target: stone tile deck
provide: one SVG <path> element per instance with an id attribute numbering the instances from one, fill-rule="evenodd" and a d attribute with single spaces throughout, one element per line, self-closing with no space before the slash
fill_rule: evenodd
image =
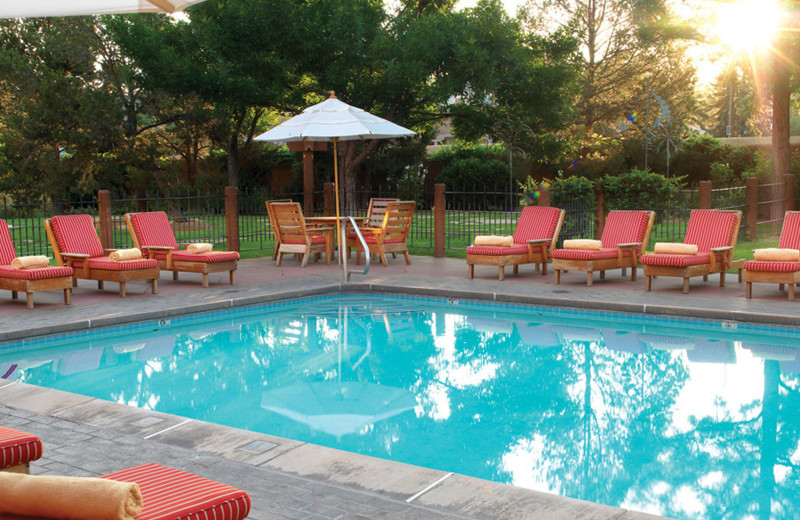
<path id="1" fill-rule="evenodd" d="M 248 490 L 253 500 L 252 519 L 481 519 L 574 518 L 631 520 L 657 517 L 620 509 L 330 449 L 314 445 L 221 426 L 0 379 L 0 424 L 38 434 L 45 443 L 45 456 L 31 466 L 34 474 L 99 475 L 140 463 L 152 461 L 193 472 Z M 162 275 L 158 295 L 150 295 L 148 284 L 129 283 L 128 298 L 119 299 L 115 285 L 107 282 L 105 291 L 97 291 L 90 282 L 81 281 L 68 308 L 58 292 L 36 294 L 36 309 L 28 311 L 22 301 L 0 301 L 0 340 L 164 317 L 301 296 L 342 291 L 381 291 L 461 298 L 473 298 L 784 324 L 800 324 L 800 302 L 788 302 L 775 286 L 755 285 L 753 300 L 744 299 L 744 286 L 728 275 L 727 287 L 719 288 L 716 276 L 707 281 L 693 280 L 690 294 L 682 295 L 680 279 L 657 279 L 652 292 L 645 292 L 642 278 L 633 283 L 613 272 L 587 289 L 583 273 L 565 273 L 559 286 L 554 285 L 552 273 L 542 277 L 529 266 L 521 266 L 519 276 L 508 274 L 504 282 L 498 282 L 495 268 L 476 266 L 477 279 L 469 280 L 464 260 L 413 257 L 411 267 L 396 259 L 387 268 L 374 263 L 367 278 L 354 274 L 352 284 L 343 284 L 341 271 L 336 265 L 313 264 L 303 270 L 290 258 L 278 269 L 269 258 L 242 261 L 235 286 L 227 285 L 225 273 L 211 277 L 211 287 L 203 290 L 190 273 L 173 283 L 169 274 Z"/>

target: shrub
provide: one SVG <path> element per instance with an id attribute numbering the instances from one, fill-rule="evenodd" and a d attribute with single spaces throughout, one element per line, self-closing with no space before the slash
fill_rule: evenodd
<path id="1" fill-rule="evenodd" d="M 652 172 L 648 169 L 632 169 L 630 172 L 614 176 L 608 175 L 603 178 L 603 188 L 606 195 L 607 210 L 652 209 L 658 207 L 660 203 L 676 195 L 679 191 L 682 178 L 678 177 L 668 178 L 660 174 Z"/>

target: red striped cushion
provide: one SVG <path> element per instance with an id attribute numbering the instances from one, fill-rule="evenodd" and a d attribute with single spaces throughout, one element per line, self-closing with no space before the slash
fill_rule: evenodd
<path id="1" fill-rule="evenodd" d="M 154 246 L 173 247 L 176 251 L 179 247 L 170 224 L 168 216 L 164 211 L 158 212 L 147 212 L 130 214 L 130 220 L 133 227 L 133 231 L 140 245 L 144 248 L 147 246 Z M 148 254 L 144 250 L 142 254 Z"/>
<path id="2" fill-rule="evenodd" d="M 800 262 L 761 261 L 757 261 L 753 260 L 745 262 L 743 268 L 748 271 L 775 272 L 791 272 L 800 271 Z"/>
<path id="3" fill-rule="evenodd" d="M 561 210 L 553 207 L 528 206 L 522 209 L 513 237 L 514 244 L 527 244 L 527 240 L 546 239 L 552 239 L 557 225 Z"/>
<path id="4" fill-rule="evenodd" d="M 641 257 L 641 262 L 646 265 L 673 267 L 685 267 L 691 265 L 695 265 L 706 264 L 710 262 L 710 253 L 706 252 L 695 255 L 663 254 L 646 254 Z"/>
<path id="5" fill-rule="evenodd" d="M 87 254 L 93 257 L 99 257 L 104 255 L 104 251 L 93 224 L 93 218 L 89 215 L 59 215 L 51 218 L 50 222 L 56 241 L 61 252 L 68 253 Z"/>
<path id="6" fill-rule="evenodd" d="M 779 244 L 779 248 L 788 249 L 800 249 L 800 212 L 786 212 L 785 219 L 783 225 Z"/>
<path id="7" fill-rule="evenodd" d="M 173 253 L 172 258 L 175 261 L 181 261 L 203 263 L 210 263 L 234 261 L 239 259 L 239 253 L 234 251 L 223 251 L 198 254 L 192 254 L 188 253 L 185 251 L 177 251 Z"/>
<path id="8" fill-rule="evenodd" d="M 240 520 L 248 516 L 250 508 L 250 497 L 246 492 L 224 484 L 218 483 L 190 473 L 150 463 L 117 472 L 100 477 L 117 481 L 138 483 L 141 491 L 144 507 L 136 519 L 143 520 L 179 519 L 184 520 Z"/>
<path id="9" fill-rule="evenodd" d="M 123 271 L 145 269 L 158 267 L 157 261 L 153 259 L 143 259 L 127 261 L 113 261 L 106 257 L 89 258 L 89 268 L 110 271 Z"/>
<path id="10" fill-rule="evenodd" d="M 714 210 L 693 210 L 690 215 L 684 243 L 697 245 L 699 252 L 709 252 L 711 248 L 731 245 L 737 220 L 736 213 Z"/>
<path id="11" fill-rule="evenodd" d="M 40 439 L 33 435 L 0 426 L 0 469 L 27 463 L 39 459 L 42 455 L 42 443 Z"/>
<path id="12" fill-rule="evenodd" d="M 599 250 L 587 250 L 563 249 L 555 250 L 552 255 L 554 259 L 575 260 L 596 260 L 618 258 L 618 250 L 615 246 L 613 249 L 605 248 Z M 630 251 L 624 249 L 623 256 L 630 256 Z"/>
<path id="13" fill-rule="evenodd" d="M 70 277 L 74 274 L 72 268 L 57 266 L 52 266 L 40 268 L 20 269 L 15 269 L 10 266 L 4 265 L 0 265 L 0 277 L 5 278 L 27 280 L 36 280 L 49 279 L 63 277 Z"/>
<path id="14" fill-rule="evenodd" d="M 476 255 L 494 256 L 513 255 L 528 254 L 528 246 L 515 245 L 511 247 L 481 246 L 470 246 L 466 249 L 467 254 Z M 536 247 L 533 251 L 541 250 L 541 247 Z"/>
<path id="15" fill-rule="evenodd" d="M 17 257 L 13 243 L 10 234 L 7 222 L 0 218 L 0 265 L 10 265 L 13 260 Z"/>
<path id="16" fill-rule="evenodd" d="M 610 211 L 607 216 L 601 237 L 602 247 L 616 249 L 618 244 L 628 243 L 643 242 L 646 231 L 649 218 L 649 214 L 645 211 Z M 641 252 L 646 245 L 644 243 L 639 250 Z"/>
<path id="17" fill-rule="evenodd" d="M 377 237 L 373 236 L 365 236 L 364 238 L 366 243 L 369 244 L 376 244 L 377 242 Z M 385 244 L 394 243 L 404 243 L 407 241 L 403 239 L 386 239 L 382 242 Z"/>

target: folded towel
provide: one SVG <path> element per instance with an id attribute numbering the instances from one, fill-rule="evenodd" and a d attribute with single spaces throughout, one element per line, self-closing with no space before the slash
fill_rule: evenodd
<path id="1" fill-rule="evenodd" d="M 476 236 L 474 242 L 474 246 L 483 246 L 506 247 L 511 247 L 513 244 L 513 236 L 497 236 L 491 235 L 489 236 Z"/>
<path id="2" fill-rule="evenodd" d="M 186 247 L 186 252 L 190 254 L 199 254 L 209 252 L 213 250 L 213 245 L 209 243 L 191 243 Z"/>
<path id="3" fill-rule="evenodd" d="M 698 254 L 698 246 L 693 244 L 673 243 L 656 243 L 654 249 L 654 253 L 659 254 L 693 255 Z"/>
<path id="4" fill-rule="evenodd" d="M 57 519 L 78 520 L 132 520 L 141 512 L 143 505 L 141 493 L 138 484 L 95 478 L 43 476 L 36 476 L 6 472 L 0 472 L 0 513 Z"/>
<path id="5" fill-rule="evenodd" d="M 753 251 L 755 261 L 772 261 L 795 262 L 800 261 L 800 250 L 790 249 L 767 248 L 765 249 L 757 249 Z"/>
<path id="6" fill-rule="evenodd" d="M 49 265 L 49 261 L 48 257 L 44 256 L 26 256 L 14 258 L 11 263 L 11 267 L 16 269 L 35 268 L 45 267 Z"/>
<path id="7" fill-rule="evenodd" d="M 601 249 L 602 245 L 602 242 L 598 240 L 584 239 L 573 239 L 569 240 L 565 240 L 563 243 L 563 248 L 566 249 L 593 250 L 597 251 Z"/>
<path id="8" fill-rule="evenodd" d="M 114 261 L 118 261 L 137 260 L 142 258 L 142 252 L 137 248 L 131 248 L 129 249 L 120 249 L 113 252 L 109 255 L 109 259 Z"/>

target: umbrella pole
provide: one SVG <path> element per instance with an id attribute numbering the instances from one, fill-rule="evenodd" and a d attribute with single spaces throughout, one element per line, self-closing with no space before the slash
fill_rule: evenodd
<path id="1" fill-rule="evenodd" d="M 339 218 L 340 220 L 340 206 L 339 197 L 338 174 L 338 156 L 337 145 L 339 138 L 334 136 L 331 140 L 333 142 L 334 160 L 334 174 L 335 194 L 336 220 L 338 254 L 338 262 L 341 263 L 341 259 L 343 254 L 342 243 L 341 228 Z"/>

